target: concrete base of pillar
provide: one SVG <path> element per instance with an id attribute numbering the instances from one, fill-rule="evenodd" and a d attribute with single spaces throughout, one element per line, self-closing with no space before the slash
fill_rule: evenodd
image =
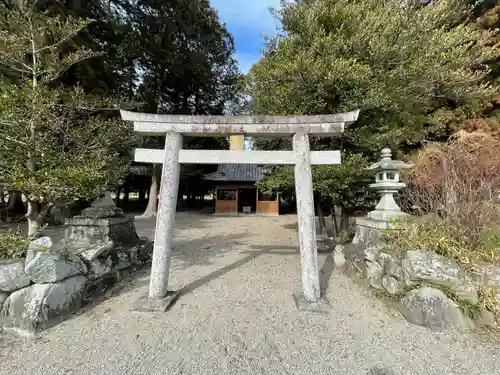
<path id="1" fill-rule="evenodd" d="M 147 312 L 165 312 L 170 309 L 181 293 L 177 291 L 169 291 L 165 297 L 161 299 L 149 299 L 148 294 L 140 298 L 133 304 L 132 311 Z"/>
<path id="2" fill-rule="evenodd" d="M 320 300 L 312 302 L 305 299 L 302 293 L 295 293 L 293 294 L 297 308 L 300 311 L 314 312 L 321 313 L 328 313 L 332 310 L 331 306 L 329 302 L 325 297 L 321 297 Z"/>

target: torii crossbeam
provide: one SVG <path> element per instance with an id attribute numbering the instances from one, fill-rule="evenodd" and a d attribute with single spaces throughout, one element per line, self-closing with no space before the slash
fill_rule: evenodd
<path id="1" fill-rule="evenodd" d="M 336 115 L 302 116 L 289 117 L 283 116 L 194 116 L 149 114 L 121 111 L 122 120 L 134 122 L 134 130 L 142 134 L 166 136 L 164 150 L 135 149 L 135 162 L 163 163 L 149 291 L 149 295 L 136 305 L 137 309 L 143 311 L 166 310 L 179 294 L 168 290 L 168 281 L 173 245 L 173 232 L 177 201 L 180 167 L 181 163 L 210 164 L 228 163 L 241 164 L 295 164 L 295 180 L 302 276 L 302 292 L 295 295 L 297 305 L 301 310 L 326 311 L 328 304 L 321 295 L 320 291 L 315 222 L 311 165 L 318 164 L 340 164 L 340 151 L 310 151 L 309 136 L 325 137 L 339 135 L 344 131 L 345 126 L 357 120 L 360 111 L 355 111 Z M 197 136 L 220 136 L 238 134 L 264 136 L 293 136 L 293 151 L 249 151 L 197 150 L 182 150 L 182 135 Z"/>

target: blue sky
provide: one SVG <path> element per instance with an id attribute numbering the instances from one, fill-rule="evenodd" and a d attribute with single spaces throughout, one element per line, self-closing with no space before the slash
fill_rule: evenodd
<path id="1" fill-rule="evenodd" d="M 216 9 L 222 22 L 226 23 L 228 31 L 232 34 L 235 40 L 236 50 L 236 57 L 240 65 L 240 68 L 243 73 L 247 73 L 251 66 L 259 60 L 264 45 L 263 36 L 276 34 L 276 27 L 280 24 L 269 12 L 269 7 L 279 8 L 280 4 L 280 0 L 211 0 L 212 7 Z"/>

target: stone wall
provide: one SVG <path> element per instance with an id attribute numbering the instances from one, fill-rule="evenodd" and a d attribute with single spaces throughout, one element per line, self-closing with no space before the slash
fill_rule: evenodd
<path id="1" fill-rule="evenodd" d="M 334 262 L 350 276 L 396 302 L 397 310 L 411 323 L 435 329 L 451 328 L 458 329 L 469 329 L 486 325 L 496 325 L 493 313 L 485 309 L 481 299 L 481 294 L 485 287 L 500 290 L 500 266 L 487 265 L 473 273 L 469 272 L 455 261 L 427 250 L 419 249 L 408 250 L 403 256 L 395 256 L 383 251 L 384 245 L 379 241 L 373 240 L 380 235 L 375 233 L 377 229 L 358 226 L 354 242 L 345 246 L 337 245 L 333 253 Z M 495 296 L 500 301 L 500 293 Z"/>
<path id="2" fill-rule="evenodd" d="M 88 244 L 86 246 L 72 247 L 65 243 L 54 245 L 49 237 L 43 237 L 31 242 L 25 259 L 0 261 L 0 305 L 5 329 L 14 331 L 23 335 L 32 335 L 50 327 L 67 318 L 94 297 L 95 295 L 121 279 L 122 274 L 147 265 L 150 261 L 153 249 L 152 242 L 146 239 L 138 239 L 125 247 L 116 246 L 113 242 Z"/>

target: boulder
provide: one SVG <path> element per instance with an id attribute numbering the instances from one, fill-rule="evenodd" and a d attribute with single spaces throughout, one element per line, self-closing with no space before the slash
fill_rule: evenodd
<path id="1" fill-rule="evenodd" d="M 112 250 L 114 246 L 114 242 L 112 241 L 108 241 L 108 242 L 101 244 L 96 244 L 91 246 L 90 248 L 88 247 L 84 250 L 79 253 L 80 257 L 84 258 L 86 260 L 91 261 L 106 253 L 107 253 Z"/>
<path id="2" fill-rule="evenodd" d="M 482 267 L 482 274 L 481 276 L 483 285 L 490 288 L 496 288 L 500 290 L 500 266 L 496 265 L 489 264 Z"/>
<path id="3" fill-rule="evenodd" d="M 491 312 L 485 309 L 481 309 L 475 321 L 476 326 L 482 327 L 483 326 L 487 326 L 491 327 L 496 325 L 496 322 L 495 315 Z"/>
<path id="4" fill-rule="evenodd" d="M 418 282 L 427 282 L 434 285 L 444 286 L 454 293 L 460 298 L 474 305 L 478 303 L 478 299 L 477 290 L 472 280 L 457 262 L 429 251 L 419 250 L 407 251 L 406 257 L 402 261 L 402 267 L 405 281 L 407 285 L 411 286 Z"/>
<path id="5" fill-rule="evenodd" d="M 399 303 L 399 310 L 406 319 L 411 323 L 433 329 L 471 329 L 475 327 L 473 320 L 465 316 L 463 312 L 455 302 L 447 297 L 442 291 L 429 287 L 424 287 L 410 291 Z"/>
<path id="6" fill-rule="evenodd" d="M 395 278 L 389 275 L 385 275 L 382 279 L 382 285 L 383 287 L 389 294 L 394 295 L 401 293 L 402 289 L 402 283 Z"/>
<path id="7" fill-rule="evenodd" d="M 9 297 L 10 293 L 6 292 L 0 292 L 0 310 L 1 310 L 4 304 L 8 297 Z"/>
<path id="8" fill-rule="evenodd" d="M 377 257 L 377 259 L 384 268 L 384 273 L 397 279 L 398 280 L 403 280 L 404 276 L 402 268 L 402 263 L 400 259 L 395 258 L 389 254 L 382 252 L 380 252 Z"/>
<path id="9" fill-rule="evenodd" d="M 119 261 L 124 262 L 128 262 L 131 260 L 129 251 L 127 250 L 129 249 L 121 249 L 116 251 L 116 255 L 117 255 Z"/>
<path id="10" fill-rule="evenodd" d="M 378 289 L 382 288 L 382 283 L 383 269 L 381 265 L 377 262 L 373 262 L 367 261 L 366 264 L 366 275 L 370 285 L 371 286 L 376 289 Z"/>
<path id="11" fill-rule="evenodd" d="M 404 280 L 404 275 L 402 267 L 402 263 L 400 259 L 389 258 L 385 264 L 384 270 L 386 274 L 395 278 L 398 280 Z"/>
<path id="12" fill-rule="evenodd" d="M 355 235 L 351 243 L 366 246 L 374 245 L 383 243 L 384 241 L 382 234 L 382 230 L 388 229 L 385 223 L 382 227 L 380 226 L 381 222 L 377 220 L 373 220 L 365 217 L 363 218 L 356 218 Z"/>
<path id="13" fill-rule="evenodd" d="M 86 280 L 85 276 L 74 276 L 57 283 L 35 284 L 12 293 L 8 298 L 5 303 L 2 310 L 2 314 L 8 317 L 8 322 L 5 328 L 14 330 L 22 334 L 33 334 L 50 327 L 68 317 L 71 312 L 80 308 L 83 300 Z"/>
<path id="14" fill-rule="evenodd" d="M 343 253 L 347 261 L 360 261 L 360 260 L 364 261 L 365 259 L 365 254 L 364 252 L 366 247 L 363 245 L 356 244 L 352 243 L 350 243 L 343 246 Z"/>
<path id="15" fill-rule="evenodd" d="M 336 245 L 332 255 L 334 263 L 335 266 L 340 268 L 340 267 L 344 266 L 344 265 L 346 261 L 345 257 L 343 253 L 344 246 L 339 244 L 340 245 Z"/>
<path id="16" fill-rule="evenodd" d="M 30 242 L 28 249 L 28 250 L 35 251 L 48 251 L 52 250 L 53 247 L 53 243 L 50 237 L 42 237 Z"/>
<path id="17" fill-rule="evenodd" d="M 365 258 L 366 260 L 372 262 L 376 262 L 379 250 L 376 246 L 369 246 L 364 250 Z"/>
<path id="18" fill-rule="evenodd" d="M 87 267 L 78 256 L 68 253 L 58 253 L 46 251 L 38 251 L 28 250 L 25 265 L 25 271 L 28 277 L 35 283 L 39 284 L 56 282 L 67 278 L 73 276 L 87 273 Z"/>
<path id="19" fill-rule="evenodd" d="M 346 259 L 346 261 L 345 272 L 350 276 L 355 278 L 359 280 L 363 280 L 367 278 L 367 262 L 363 259 L 352 260 Z"/>
<path id="20" fill-rule="evenodd" d="M 106 262 L 99 259 L 95 259 L 90 262 L 90 272 L 93 278 L 99 278 L 110 272 L 112 270 L 110 262 Z"/>
<path id="21" fill-rule="evenodd" d="M 336 242 L 332 239 L 334 238 L 324 237 L 318 237 L 317 240 L 317 251 L 321 253 L 330 253 L 334 247 Z"/>
<path id="22" fill-rule="evenodd" d="M 0 261 L 0 291 L 5 292 L 12 292 L 28 286 L 31 282 L 24 270 L 24 260 L 7 260 L 5 261 Z"/>
<path id="23" fill-rule="evenodd" d="M 128 252 L 129 252 L 129 255 L 130 261 L 134 262 L 141 263 L 141 260 L 139 255 L 140 253 L 140 246 L 138 245 L 130 248 Z"/>
<path id="24" fill-rule="evenodd" d="M 128 268 L 132 266 L 134 262 L 131 261 L 130 256 L 129 249 L 123 248 L 119 248 L 110 254 L 111 259 L 112 263 L 112 269 L 115 270 L 122 270 Z"/>
<path id="25" fill-rule="evenodd" d="M 146 238 L 141 238 L 140 241 L 141 241 L 141 245 L 139 247 L 139 259 L 143 260 L 144 261 L 148 261 L 152 260 L 153 253 L 154 247 L 154 242 Z"/>
<path id="26" fill-rule="evenodd" d="M 114 265 L 113 269 L 119 271 L 121 271 L 129 268 L 132 267 L 133 263 L 128 261 L 121 261 L 121 260 L 115 265 Z"/>

